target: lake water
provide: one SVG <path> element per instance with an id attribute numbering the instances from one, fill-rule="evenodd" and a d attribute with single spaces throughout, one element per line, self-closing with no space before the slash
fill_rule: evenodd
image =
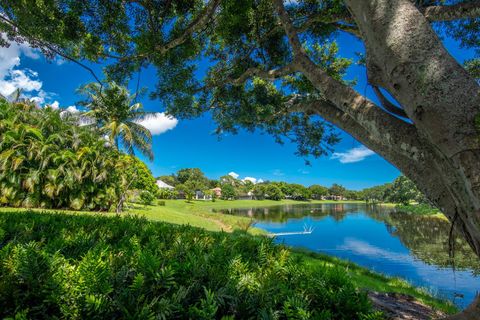
<path id="1" fill-rule="evenodd" d="M 277 236 L 275 241 L 292 246 L 305 248 L 349 260 L 372 270 L 392 276 L 396 276 L 406 279 L 412 284 L 426 288 L 432 293 L 440 297 L 449 299 L 460 307 L 466 307 L 473 299 L 476 292 L 480 290 L 480 263 L 466 243 L 459 237 L 454 238 L 455 258 L 453 262 L 448 256 L 450 224 L 442 219 L 392 212 L 393 210 L 375 206 L 368 206 L 360 204 L 300 204 L 271 207 L 247 209 L 233 209 L 222 211 L 226 213 L 250 216 L 256 221 L 255 226 L 272 233 L 297 232 L 310 228 L 314 229 L 312 234 Z"/>

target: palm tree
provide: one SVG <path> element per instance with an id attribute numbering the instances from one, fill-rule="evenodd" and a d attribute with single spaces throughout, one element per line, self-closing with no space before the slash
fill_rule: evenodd
<path id="1" fill-rule="evenodd" d="M 150 130 L 138 123 L 147 118 L 154 116 L 154 113 L 145 111 L 140 103 L 135 103 L 135 96 L 130 94 L 127 88 L 119 85 L 114 82 L 110 82 L 102 88 L 99 83 L 93 82 L 80 87 L 79 92 L 87 97 L 87 99 L 79 103 L 89 109 L 83 116 L 94 120 L 94 125 L 98 126 L 108 137 L 112 145 L 119 149 L 120 143 L 129 154 L 134 154 L 134 147 L 151 160 L 153 160 L 153 153 L 151 147 L 152 138 Z"/>

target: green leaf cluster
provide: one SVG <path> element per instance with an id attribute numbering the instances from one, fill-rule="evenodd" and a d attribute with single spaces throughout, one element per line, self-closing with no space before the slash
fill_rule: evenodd
<path id="1" fill-rule="evenodd" d="M 5 213 L 0 214 L 0 318 L 24 317 L 34 319 L 60 318 L 69 319 L 211 319 L 359 319 L 371 312 L 370 305 L 365 294 L 357 290 L 343 270 L 320 266 L 307 268 L 284 247 L 274 245 L 273 240 L 265 237 L 254 237 L 244 233 L 212 233 L 191 227 L 152 222 L 136 217 L 113 217 L 25 212 L 21 213 Z"/>
<path id="2" fill-rule="evenodd" d="M 83 116 L 92 121 L 90 125 L 98 127 L 100 131 L 109 137 L 110 143 L 118 149 L 122 146 L 128 154 L 133 155 L 136 149 L 153 161 L 152 140 L 152 136 L 150 131 L 139 122 L 156 116 L 155 112 L 149 112 L 144 110 L 142 104 L 136 102 L 137 94 L 131 94 L 127 88 L 114 82 L 110 82 L 103 86 L 98 83 L 93 82 L 82 86 L 77 90 L 87 98 L 79 103 L 89 109 Z"/>

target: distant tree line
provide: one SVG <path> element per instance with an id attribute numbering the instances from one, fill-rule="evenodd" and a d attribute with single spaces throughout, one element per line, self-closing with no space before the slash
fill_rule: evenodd
<path id="1" fill-rule="evenodd" d="M 159 179 L 176 189 L 160 189 L 159 197 L 165 199 L 173 199 L 182 194 L 188 199 L 192 199 L 198 191 L 215 199 L 215 193 L 211 190 L 218 187 L 222 189 L 221 198 L 227 200 L 250 198 L 260 200 L 266 199 L 273 200 L 291 199 L 296 200 L 311 200 L 332 199 L 363 200 L 369 203 L 392 202 L 406 204 L 413 202 L 426 202 L 425 198 L 411 180 L 402 175 L 390 183 L 360 190 L 350 190 L 339 184 L 335 183 L 328 187 L 316 184 L 307 187 L 301 184 L 284 182 L 266 181 L 255 183 L 249 180 L 241 180 L 230 175 L 223 176 L 218 179 L 210 179 L 198 168 L 186 168 L 170 175 L 158 176 Z"/>

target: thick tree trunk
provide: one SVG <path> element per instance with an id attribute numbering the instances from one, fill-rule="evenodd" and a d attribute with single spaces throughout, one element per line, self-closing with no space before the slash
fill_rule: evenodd
<path id="1" fill-rule="evenodd" d="M 445 49 L 423 14 L 408 0 L 387 0 L 365 1 L 347 0 L 346 2 L 360 30 L 366 46 L 368 78 L 372 84 L 384 87 L 399 101 L 408 116 L 412 121 L 422 145 L 423 161 L 412 159 L 405 161 L 394 158 L 390 160 L 416 183 L 425 193 L 446 215 L 459 232 L 463 235 L 476 254 L 480 257 L 480 136 L 474 120 L 480 116 L 480 89 L 478 85 Z M 451 319 L 480 319 L 479 303 L 477 299 L 473 306 Z"/>
<path id="2" fill-rule="evenodd" d="M 480 257 L 480 134 L 475 126 L 475 118 L 480 116 L 480 89 L 478 85 L 445 49 L 425 17 L 409 0 L 388 0 L 364 1 L 346 0 L 347 4 L 355 19 L 366 45 L 369 82 L 386 88 L 400 103 L 411 120 L 424 146 L 430 150 L 427 162 L 419 168 L 430 167 L 441 179 L 442 183 L 432 184 L 429 177 L 415 170 L 402 170 L 415 181 L 434 203 L 438 205 L 465 237 L 476 254 Z M 408 169 L 409 163 L 397 163 L 393 160 L 394 165 Z"/>
<path id="3" fill-rule="evenodd" d="M 387 113 L 370 101 L 342 83 L 331 78 L 310 59 L 301 45 L 296 29 L 292 24 L 281 0 L 275 0 L 278 12 L 293 51 L 293 64 L 298 72 L 302 72 L 323 95 L 325 99 L 303 104 L 296 110 L 318 114 L 346 131 L 390 162 L 416 183 L 426 196 L 442 210 L 456 228 L 465 238 L 479 258 L 480 255 L 480 135 L 474 121 L 480 116 L 480 87 L 448 53 L 424 16 L 409 0 L 349 0 L 345 1 L 354 18 L 366 46 L 368 78 L 372 85 L 385 88 L 398 100 L 412 123 L 403 121 Z M 457 319 L 474 319 L 466 311 Z M 471 310 L 477 310 L 479 303 L 472 305 Z"/>

